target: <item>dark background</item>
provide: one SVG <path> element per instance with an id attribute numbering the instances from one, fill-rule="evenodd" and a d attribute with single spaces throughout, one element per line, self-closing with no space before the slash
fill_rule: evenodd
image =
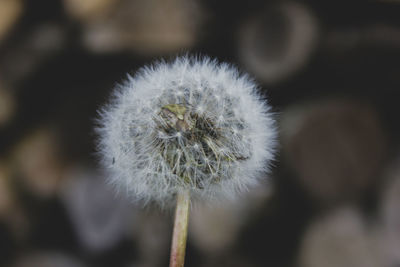
<path id="1" fill-rule="evenodd" d="M 235 65 L 255 78 L 278 118 L 280 149 L 266 182 L 238 199 L 239 203 L 204 207 L 194 206 L 187 249 L 186 266 L 250 266 L 287 267 L 373 266 L 394 267 L 400 265 L 400 171 L 399 146 L 400 34 L 400 1 L 282 1 L 86 0 L 1 0 L 0 5 L 0 266 L 167 266 L 173 213 L 150 207 L 144 208 L 114 194 L 105 184 L 96 159 L 94 126 L 98 108 L 105 104 L 113 86 L 140 67 L 161 57 L 167 60 L 186 53 L 209 56 Z"/>

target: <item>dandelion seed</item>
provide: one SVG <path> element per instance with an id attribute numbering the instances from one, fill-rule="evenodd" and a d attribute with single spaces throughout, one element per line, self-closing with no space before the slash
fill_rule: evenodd
<path id="1" fill-rule="evenodd" d="M 98 131 L 100 136 L 99 145 L 103 163 L 110 172 L 110 179 L 115 186 L 126 192 L 135 199 L 141 199 L 147 202 L 151 200 L 165 206 L 172 202 L 175 195 L 183 190 L 189 190 L 192 197 L 198 199 L 209 199 L 217 197 L 233 198 L 242 189 L 255 184 L 260 176 L 260 172 L 267 170 L 269 161 L 273 156 L 276 133 L 269 106 L 260 98 L 255 84 L 245 75 L 239 75 L 236 69 L 226 64 L 220 64 L 207 58 L 201 59 L 182 57 L 171 63 L 160 62 L 139 70 L 135 77 L 131 77 L 115 90 L 111 103 L 102 110 Z"/>

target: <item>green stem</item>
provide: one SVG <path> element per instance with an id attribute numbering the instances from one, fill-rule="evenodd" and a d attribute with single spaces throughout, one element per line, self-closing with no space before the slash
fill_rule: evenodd
<path id="1" fill-rule="evenodd" d="M 174 225 L 172 240 L 171 248 L 170 263 L 170 267 L 184 267 L 184 262 L 186 246 L 187 234 L 189 213 L 190 199 L 190 195 L 189 190 L 178 193 L 176 207 Z"/>

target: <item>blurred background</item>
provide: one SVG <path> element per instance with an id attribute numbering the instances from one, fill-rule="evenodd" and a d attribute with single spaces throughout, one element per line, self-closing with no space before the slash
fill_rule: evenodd
<path id="1" fill-rule="evenodd" d="M 167 266 L 173 213 L 153 208 L 143 208 L 114 193 L 105 183 L 96 160 L 94 127 L 97 109 L 106 102 L 113 86 L 142 66 L 160 57 L 168 59 L 183 53 L 205 54 L 234 64 L 255 78 L 277 115 L 280 137 L 278 156 L 265 183 L 250 191 L 235 203 L 220 203 L 215 206 L 194 205 L 190 221 L 186 266 L 351 267 L 400 267 L 400 152 L 399 148 L 400 80 L 400 1 L 306 1 L 118 0 L 0 0 L 0 266 L 21 267 L 148 267 Z"/>

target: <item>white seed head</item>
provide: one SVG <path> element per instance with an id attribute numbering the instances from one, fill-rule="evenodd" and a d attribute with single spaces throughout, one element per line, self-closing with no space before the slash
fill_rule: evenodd
<path id="1" fill-rule="evenodd" d="M 184 190 L 190 190 L 193 197 L 206 199 L 224 197 L 232 198 L 240 191 L 251 185 L 256 185 L 262 171 L 266 171 L 274 151 L 276 132 L 270 109 L 258 94 L 256 85 L 245 75 L 240 75 L 236 69 L 227 64 L 220 64 L 207 58 L 200 59 L 185 57 L 181 57 L 170 63 L 160 62 L 148 67 L 144 67 L 115 90 L 111 103 L 101 110 L 98 130 L 99 136 L 99 151 L 104 165 L 110 172 L 110 180 L 120 191 L 124 190 L 136 199 L 157 202 L 162 205 L 168 204 L 177 192 Z"/>

